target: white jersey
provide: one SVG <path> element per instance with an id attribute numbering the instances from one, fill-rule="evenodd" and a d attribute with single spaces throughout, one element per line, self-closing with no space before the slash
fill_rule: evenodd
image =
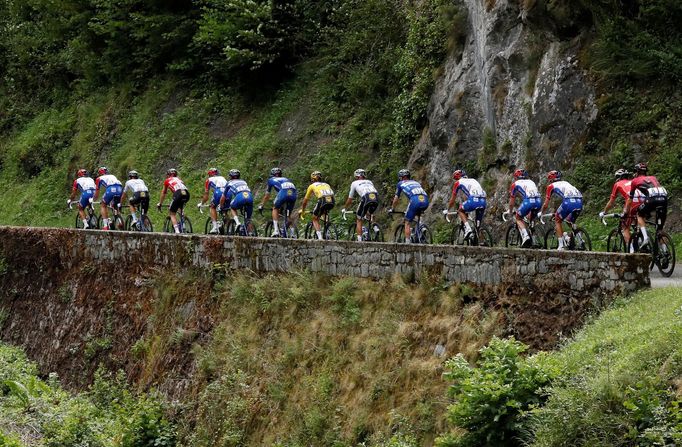
<path id="1" fill-rule="evenodd" d="M 96 189 L 95 180 L 90 177 L 81 177 L 76 179 L 74 183 L 74 190 L 87 191 Z"/>
<path id="2" fill-rule="evenodd" d="M 352 182 L 348 198 L 353 198 L 356 192 L 360 198 L 364 197 L 366 194 L 373 193 L 377 194 L 377 191 L 373 184 L 370 180 L 366 179 L 360 179 Z"/>
<path id="3" fill-rule="evenodd" d="M 554 194 L 558 195 L 562 200 L 569 199 L 573 199 L 582 198 L 580 191 L 568 182 L 563 180 L 561 181 L 557 181 L 551 184 L 547 187 L 546 196 L 547 200 Z"/>
<path id="4" fill-rule="evenodd" d="M 140 179 L 130 179 L 125 183 L 124 190 L 125 192 L 129 192 L 132 194 L 139 192 L 148 192 L 148 189 L 144 181 Z"/>
<path id="5" fill-rule="evenodd" d="M 96 182 L 97 186 L 100 187 L 104 186 L 105 189 L 110 186 L 118 185 L 122 185 L 120 181 L 117 178 L 117 177 L 111 174 L 106 174 L 99 177 L 98 178 Z"/>

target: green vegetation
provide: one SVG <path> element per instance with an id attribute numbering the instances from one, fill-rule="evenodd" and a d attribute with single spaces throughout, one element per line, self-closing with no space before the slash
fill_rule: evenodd
<path id="1" fill-rule="evenodd" d="M 0 445 L 13 447 L 30 446 L 63 446 L 86 445 L 94 447 L 119 446 L 136 447 L 149 445 L 170 447 L 176 445 L 175 427 L 168 421 L 162 401 L 152 394 L 135 396 L 128 391 L 125 378 L 122 374 L 112 376 L 100 371 L 87 391 L 74 395 L 61 388 L 55 375 L 50 375 L 48 382 L 40 379 L 35 365 L 27 360 L 24 354 L 18 349 L 0 344 L 0 425 L 5 432 L 0 432 Z"/>
<path id="2" fill-rule="evenodd" d="M 456 402 L 449 409 L 449 419 L 456 429 L 440 439 L 441 445 L 517 445 L 522 441 L 534 446 L 647 446 L 678 445 L 682 440 L 682 420 L 680 390 L 682 374 L 682 358 L 678 343 L 682 335 L 682 296 L 676 288 L 645 291 L 621 301 L 588 324 L 570 343 L 552 354 L 539 353 L 524 359 L 519 357 L 522 347 L 514 341 L 493 340 L 490 346 L 483 349 L 476 370 L 460 357 L 450 361 L 448 377 L 454 381 L 450 392 Z"/>

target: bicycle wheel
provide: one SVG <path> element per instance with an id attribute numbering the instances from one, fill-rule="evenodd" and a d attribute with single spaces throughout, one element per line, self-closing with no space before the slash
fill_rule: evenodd
<path id="1" fill-rule="evenodd" d="M 626 245 L 624 237 L 622 233 L 619 227 L 612 229 L 608 236 L 607 241 L 607 252 L 611 252 L 622 253 L 628 251 Z"/>
<path id="2" fill-rule="evenodd" d="M 356 227 L 355 223 L 353 223 L 349 225 L 347 233 L 349 242 L 350 241 L 355 241 L 357 232 L 356 231 Z"/>
<path id="3" fill-rule="evenodd" d="M 125 230 L 128 231 L 138 231 L 138 229 L 134 226 L 132 226 L 132 215 L 128 215 L 125 220 Z"/>
<path id="4" fill-rule="evenodd" d="M 574 249 L 578 251 L 591 251 L 592 249 L 591 240 L 588 233 L 582 228 L 578 227 L 574 232 L 573 237 L 573 241 Z"/>
<path id="5" fill-rule="evenodd" d="M 299 231 L 297 226 L 295 225 L 289 225 L 287 224 L 285 228 L 285 237 L 293 239 L 298 239 L 299 237 Z"/>
<path id="6" fill-rule="evenodd" d="M 404 243 L 405 241 L 404 228 L 404 224 L 400 224 L 396 229 L 394 233 L 394 242 L 399 243 Z"/>
<path id="7" fill-rule="evenodd" d="M 675 265 L 675 247 L 669 235 L 664 232 L 662 232 L 657 235 L 656 253 L 654 255 L 654 260 L 661 274 L 665 277 L 670 277 L 674 271 Z"/>
<path id="8" fill-rule="evenodd" d="M 375 242 L 384 242 L 384 237 L 383 232 L 380 227 L 376 224 L 372 224 L 372 226 L 370 232 L 370 239 Z"/>
<path id="9" fill-rule="evenodd" d="M 87 215 L 88 223 L 90 229 L 98 229 L 100 228 L 99 223 L 99 218 L 96 214 L 92 209 L 88 209 L 90 210 L 86 211 Z"/>
<path id="10" fill-rule="evenodd" d="M 244 225 L 245 229 L 245 235 L 251 237 L 258 237 L 258 232 L 255 224 L 251 221 L 249 221 Z"/>
<path id="11" fill-rule="evenodd" d="M 468 240 L 464 236 L 464 229 L 462 225 L 457 225 L 453 227 L 451 235 L 451 244 L 456 245 L 469 245 Z"/>
<path id="12" fill-rule="evenodd" d="M 480 228 L 479 231 L 478 245 L 480 246 L 493 247 L 494 243 L 492 235 L 488 228 Z"/>
<path id="13" fill-rule="evenodd" d="M 273 234 L 273 229 L 274 229 L 272 221 L 268 221 L 265 226 L 264 233 L 265 237 L 280 237 L 280 234 Z"/>
<path id="14" fill-rule="evenodd" d="M 325 226 L 324 237 L 325 240 L 339 240 L 339 233 L 336 225 L 332 222 L 328 222 Z"/>
<path id="15" fill-rule="evenodd" d="M 191 234 L 193 233 L 193 229 L 191 221 L 188 217 L 184 216 L 181 218 L 183 219 L 182 232 L 186 234 Z"/>
<path id="16" fill-rule="evenodd" d="M 225 227 L 225 234 L 229 236 L 234 236 L 236 233 L 237 227 L 236 222 L 232 219 L 230 219 Z"/>
<path id="17" fill-rule="evenodd" d="M 143 214 L 140 223 L 140 231 L 145 232 L 153 232 L 153 226 L 150 218 L 145 214 Z"/>
<path id="18" fill-rule="evenodd" d="M 84 228 L 84 224 L 82 220 L 81 219 L 79 214 L 77 214 L 75 220 L 75 228 L 78 229 L 82 229 Z"/>
<path id="19" fill-rule="evenodd" d="M 425 225 L 420 225 L 417 229 L 417 242 L 421 244 L 432 244 L 432 236 L 431 232 L 427 226 Z"/>
<path id="20" fill-rule="evenodd" d="M 116 230 L 121 231 L 125 229 L 125 224 L 123 219 L 121 215 L 120 214 L 116 214 L 113 218 L 112 222 L 113 224 L 112 230 Z"/>
<path id="21" fill-rule="evenodd" d="M 513 248 L 520 247 L 521 243 L 521 237 L 517 227 L 514 225 L 510 225 L 506 233 L 505 238 L 505 247 Z"/>
<path id="22" fill-rule="evenodd" d="M 205 230 L 204 234 L 210 234 L 210 230 L 212 229 L 212 220 L 209 216 L 209 218 L 207 218 L 205 225 Z"/>
<path id="23" fill-rule="evenodd" d="M 306 239 L 310 239 L 312 240 L 317 239 L 316 231 L 312 222 L 308 222 L 306 225 L 304 233 L 304 238 Z"/>
<path id="24" fill-rule="evenodd" d="M 559 245 L 558 239 L 554 228 L 549 228 L 546 232 L 544 236 L 544 247 L 547 249 L 554 249 L 554 250 L 558 249 Z"/>
<path id="25" fill-rule="evenodd" d="M 170 216 L 167 216 L 165 219 L 163 227 L 163 232 L 168 233 L 174 233 L 174 230 L 173 225 L 171 221 Z"/>

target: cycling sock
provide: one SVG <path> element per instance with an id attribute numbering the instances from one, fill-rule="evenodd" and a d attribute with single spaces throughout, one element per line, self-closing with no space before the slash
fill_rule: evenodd
<path id="1" fill-rule="evenodd" d="M 647 241 L 648 241 L 648 236 L 647 231 L 645 227 L 640 227 L 640 230 L 642 234 L 643 238 L 643 243 Z"/>
<path id="2" fill-rule="evenodd" d="M 137 221 L 137 216 L 135 212 L 133 212 L 131 213 L 132 219 L 134 222 Z"/>
<path id="3" fill-rule="evenodd" d="M 87 219 L 83 219 L 82 221 L 84 225 L 84 228 L 89 228 L 88 221 Z"/>
<path id="4" fill-rule="evenodd" d="M 240 224 L 240 222 L 238 216 L 235 216 L 234 219 L 236 225 L 239 226 Z"/>
<path id="5" fill-rule="evenodd" d="M 319 240 L 322 240 L 323 239 L 322 234 L 322 232 L 320 231 L 316 231 L 316 234 Z"/>
<path id="6" fill-rule="evenodd" d="M 179 224 L 175 224 L 174 227 L 173 225 L 175 233 L 180 233 L 180 231 Z"/>
<path id="7" fill-rule="evenodd" d="M 465 230 L 466 233 L 470 233 L 472 230 L 471 226 L 470 226 L 469 222 L 467 222 L 464 224 Z"/>
<path id="8" fill-rule="evenodd" d="M 275 233 L 279 233 L 278 222 L 277 220 L 273 220 L 273 229 Z"/>
<path id="9" fill-rule="evenodd" d="M 360 235 L 357 236 L 357 241 L 361 242 L 362 240 L 362 236 Z"/>
<path id="10" fill-rule="evenodd" d="M 562 236 L 558 238 L 558 248 L 563 248 L 564 246 L 564 241 L 563 234 Z"/>
<path id="11" fill-rule="evenodd" d="M 528 232 L 525 228 L 521 230 L 521 235 L 524 240 L 528 238 Z"/>
<path id="12" fill-rule="evenodd" d="M 103 222 L 103 227 L 105 227 L 105 228 L 109 226 L 109 219 L 104 218 L 102 222 Z"/>

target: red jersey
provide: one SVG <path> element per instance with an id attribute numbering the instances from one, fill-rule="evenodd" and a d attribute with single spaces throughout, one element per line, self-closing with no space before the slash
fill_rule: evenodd
<path id="1" fill-rule="evenodd" d="M 164 194 L 169 188 L 172 193 L 178 190 L 187 189 L 181 179 L 177 177 L 168 177 L 164 182 L 164 186 L 163 190 Z"/>
<path id="2" fill-rule="evenodd" d="M 632 179 L 622 179 L 614 183 L 610 197 L 610 200 L 615 200 L 618 194 L 619 195 L 626 199 L 631 196 L 630 195 Z M 641 191 L 636 191 L 632 202 L 637 202 L 641 200 L 642 196 Z"/>
<path id="3" fill-rule="evenodd" d="M 630 198 L 633 199 L 637 191 L 646 197 L 667 197 L 667 190 L 661 186 L 655 176 L 638 176 L 633 179 L 631 183 Z"/>

